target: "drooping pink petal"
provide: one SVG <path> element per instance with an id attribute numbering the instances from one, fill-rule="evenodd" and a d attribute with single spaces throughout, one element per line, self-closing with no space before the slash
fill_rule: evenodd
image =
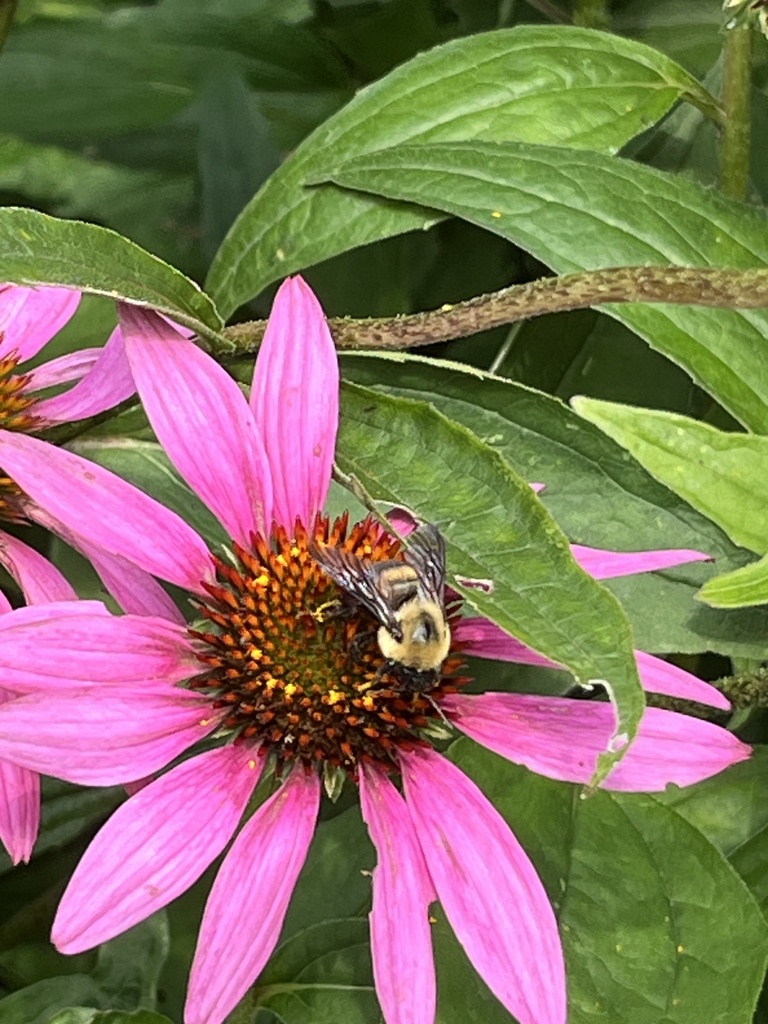
<path id="1" fill-rule="evenodd" d="M 635 657 L 642 685 L 646 691 L 694 701 L 727 711 L 732 707 L 727 697 L 715 687 L 680 668 L 652 655 L 636 650 Z"/>
<path id="2" fill-rule="evenodd" d="M 180 474 L 240 544 L 248 547 L 252 531 L 265 532 L 272 522 L 272 484 L 262 441 L 247 402 L 235 381 L 216 362 L 154 312 L 122 304 L 119 315 L 128 358 L 144 407 L 160 442 Z"/>
<path id="3" fill-rule="evenodd" d="M 0 531 L 0 562 L 19 585 L 28 604 L 73 600 L 77 598 L 77 594 L 59 570 L 40 553 L 5 531 Z"/>
<path id="4" fill-rule="evenodd" d="M 565 966 L 554 913 L 535 869 L 506 823 L 475 784 L 449 761 L 430 749 L 420 749 L 400 755 L 407 804 L 439 899 L 452 928 L 476 969 L 497 998 L 522 1024 L 566 1024 Z"/>
<path id="5" fill-rule="evenodd" d="M 40 816 L 40 780 L 37 774 L 10 762 L 0 759 L 0 841 L 5 847 L 14 865 L 24 862 L 28 862 L 39 830 Z M 0 689 L 0 700 L 4 700 L 8 692 Z"/>
<path id="6" fill-rule="evenodd" d="M 208 735 L 219 724 L 221 713 L 211 713 L 209 703 L 197 695 L 181 689 L 133 688 L 118 687 L 112 690 L 74 689 L 52 694 L 35 693 L 0 705 L 0 757 L 34 771 L 84 785 L 113 785 L 136 780 L 160 770 L 194 743 Z"/>
<path id="7" fill-rule="evenodd" d="M 0 617 L 0 677 L 5 685 L 19 692 L 42 689 L 49 693 L 74 686 L 147 686 L 156 682 L 168 687 L 199 672 L 200 667 L 186 629 L 180 625 L 157 618 L 131 615 L 110 616 L 99 602 L 82 601 L 53 603 L 20 609 Z"/>
<path id="8" fill-rule="evenodd" d="M 111 408 L 133 395 L 136 389 L 119 328 L 116 328 L 101 351 L 99 357 L 85 375 L 70 389 L 57 396 L 41 400 L 35 407 L 35 413 L 50 423 L 70 422 L 92 416 Z M 39 386 L 36 378 L 32 386 Z"/>
<path id="9" fill-rule="evenodd" d="M 253 758 L 246 747 L 229 745 L 190 758 L 144 788 L 121 806 L 93 839 L 77 867 L 62 898 L 53 927 L 52 938 L 59 951 L 72 955 L 105 942 L 162 908 L 192 885 L 224 848 L 233 835 L 261 773 L 264 759 Z"/>
<path id="10" fill-rule="evenodd" d="M 307 776 L 298 766 L 275 794 L 261 806 L 245 825 L 230 849 L 214 883 L 205 908 L 190 978 L 184 1016 L 185 1024 L 212 1024 L 223 1021 L 261 972 L 277 942 L 293 889 L 307 853 L 314 829 L 319 803 L 319 778 L 314 774 Z"/>
<path id="11" fill-rule="evenodd" d="M 55 521 L 111 554 L 122 555 L 146 571 L 201 595 L 205 593 L 200 580 L 213 578 L 210 554 L 200 536 L 176 514 L 116 475 L 72 453 L 39 439 L 16 432 L 0 430 L 0 466 L 49 518 L 40 517 L 43 524 Z M 30 518 L 36 518 L 35 508 L 29 508 Z"/>
<path id="12" fill-rule="evenodd" d="M 711 556 L 695 550 L 677 549 L 630 552 L 617 552 L 592 548 L 574 544 L 570 546 L 572 555 L 582 568 L 596 579 L 604 579 L 644 572 L 655 571 L 695 561 L 712 561 Z"/>
<path id="13" fill-rule="evenodd" d="M 42 286 L 38 287 L 29 287 L 0 284 L 0 359 L 15 351 L 22 363 L 36 355 L 72 317 L 80 301 L 80 293 L 72 289 Z"/>
<path id="14" fill-rule="evenodd" d="M 4 614 L 11 611 L 12 607 L 8 599 L 4 593 L 0 590 L 0 615 Z"/>
<path id="15" fill-rule="evenodd" d="M 429 903 L 435 898 L 431 881 L 404 800 L 386 776 L 371 767 L 363 766 L 360 775 L 360 796 L 362 813 L 377 852 L 377 865 L 373 872 L 373 907 L 370 917 L 373 967 L 376 990 L 386 1024 L 431 1024 L 435 1017 L 436 994 L 435 974 L 428 911 Z"/>
<path id="16" fill-rule="evenodd" d="M 78 380 L 91 370 L 103 351 L 102 347 L 79 349 L 72 353 L 51 359 L 32 370 L 25 370 L 30 379 L 28 390 L 37 391 Z"/>
<path id="17" fill-rule="evenodd" d="M 100 548 L 77 539 L 74 544 L 90 561 L 107 589 L 126 613 L 155 617 L 183 625 L 185 621 L 183 616 L 171 597 L 154 578 L 121 556 L 107 554 Z"/>
<path id="18" fill-rule="evenodd" d="M 299 276 L 285 280 L 277 293 L 256 362 L 250 401 L 254 416 L 269 459 L 274 491 L 274 517 L 289 529 L 298 516 L 304 524 L 311 523 L 317 511 L 323 508 L 331 477 L 339 415 L 339 371 L 336 350 L 321 307 L 308 285 Z"/>
<path id="19" fill-rule="evenodd" d="M 598 755 L 606 750 L 615 726 L 615 712 L 609 703 L 570 700 L 566 698 L 504 693 L 445 697 L 442 705 L 459 729 L 489 749 L 542 775 L 562 781 L 588 783 L 594 774 Z M 644 713 L 637 736 L 628 751 L 602 784 L 603 788 L 643 792 L 662 791 L 669 783 L 684 786 L 703 780 L 750 756 L 750 748 L 725 729 L 708 722 L 673 712 L 648 707 Z"/>

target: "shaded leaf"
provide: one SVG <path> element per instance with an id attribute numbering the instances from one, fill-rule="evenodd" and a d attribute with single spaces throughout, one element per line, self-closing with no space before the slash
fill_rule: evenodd
<path id="1" fill-rule="evenodd" d="M 703 602 L 717 608 L 734 608 L 768 603 L 768 555 L 758 561 L 735 571 L 712 579 L 703 586 L 698 595 Z"/>

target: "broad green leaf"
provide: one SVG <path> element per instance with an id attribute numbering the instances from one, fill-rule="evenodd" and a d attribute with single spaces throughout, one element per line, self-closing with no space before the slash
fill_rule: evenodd
<path id="1" fill-rule="evenodd" d="M 751 268 L 768 266 L 768 218 L 762 210 L 742 204 L 684 178 L 669 175 L 621 159 L 549 146 L 530 146 L 512 142 L 431 142 L 419 145 L 406 145 L 350 159 L 312 180 L 332 180 L 346 187 L 454 214 L 493 231 L 523 247 L 559 273 L 613 266 L 649 264 Z M 738 310 L 669 305 L 625 304 L 602 307 L 676 362 L 744 424 L 757 432 L 768 431 L 768 310 Z"/>
<path id="2" fill-rule="evenodd" d="M 451 747 L 452 758 L 473 778 L 502 813 L 541 873 L 558 913 L 566 956 L 569 984 L 569 1024 L 749 1024 L 762 983 L 768 949 L 768 928 L 753 897 L 725 857 L 679 814 L 649 795 L 600 793 L 579 801 L 576 788 L 541 778 L 463 740 Z"/>
<path id="3" fill-rule="evenodd" d="M 195 283 L 159 259 L 113 231 L 92 224 L 58 219 L 29 209 L 5 208 L 0 211 L 0 281 L 28 285 L 62 285 L 157 309 L 204 336 L 214 337 L 222 322 L 210 300 Z"/>
<path id="4" fill-rule="evenodd" d="M 758 561 L 742 568 L 707 581 L 698 594 L 699 599 L 709 605 L 719 608 L 735 608 L 768 603 L 768 554 Z"/>
<path id="5" fill-rule="evenodd" d="M 741 567 L 750 555 L 734 545 L 717 526 L 656 480 L 613 440 L 551 396 L 463 365 L 435 361 L 412 355 L 346 353 L 341 359 L 343 375 L 361 384 L 381 388 L 392 394 L 428 401 L 450 419 L 462 424 L 501 454 L 520 477 L 547 485 L 539 497 L 572 542 L 614 550 L 636 550 L 679 547 L 704 551 L 715 559 L 715 566 L 693 563 L 659 573 L 636 575 L 605 583 L 619 597 L 632 625 L 637 646 L 647 651 L 717 651 L 731 656 L 764 657 L 768 616 L 760 611 L 720 613 L 697 604 L 692 598 L 703 582 L 715 572 Z"/>
<path id="6" fill-rule="evenodd" d="M 536 650 L 569 668 L 578 679 L 606 681 L 617 709 L 617 735 L 633 736 L 644 708 L 627 623 L 615 600 L 573 562 L 565 537 L 537 501 L 527 482 L 516 475 L 497 451 L 463 427 L 452 422 L 425 403 L 388 396 L 347 383 L 342 387 L 342 413 L 336 456 L 343 471 L 353 473 L 375 498 L 406 505 L 422 519 L 438 523 L 447 541 L 451 585 L 456 575 L 494 581 L 492 593 L 456 585 L 469 605 Z M 618 750 L 604 756 L 599 768 L 605 773 L 620 755 Z"/>
<path id="7" fill-rule="evenodd" d="M 256 1005 L 270 1009 L 286 1024 L 365 1024 L 370 1024 L 379 1014 L 371 970 L 367 919 L 353 918 L 327 921 L 303 930 L 280 947 L 259 979 L 253 998 Z"/>
<path id="8" fill-rule="evenodd" d="M 400 143 L 424 140 L 515 140 L 558 143 L 576 148 L 613 152 L 660 118 L 682 97 L 711 110 L 714 101 L 689 74 L 660 53 L 619 37 L 575 28 L 523 26 L 456 40 L 419 55 L 367 88 L 305 140 L 245 208 L 217 253 L 209 275 L 208 288 L 226 317 L 277 278 L 365 243 L 432 224 L 437 218 L 433 212 L 407 208 L 365 196 L 345 195 L 332 190 L 304 187 L 333 157 L 334 167 L 345 158 Z"/>
<path id="9" fill-rule="evenodd" d="M 719 525 L 734 542 L 760 554 L 768 553 L 768 437 L 719 430 L 707 424 L 679 415 L 657 410 L 641 409 L 579 396 L 571 401 L 578 413 L 596 425 L 625 448 L 654 476 Z"/>

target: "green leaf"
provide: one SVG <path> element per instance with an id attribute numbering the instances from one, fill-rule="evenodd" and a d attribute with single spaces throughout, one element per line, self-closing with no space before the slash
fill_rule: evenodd
<path id="1" fill-rule="evenodd" d="M 654 476 L 719 525 L 737 543 L 761 554 L 768 552 L 768 437 L 721 431 L 707 424 L 680 415 L 657 410 L 642 409 L 578 396 L 572 400 L 572 405 L 579 414 L 596 425 L 625 448 Z"/>
<path id="2" fill-rule="evenodd" d="M 170 944 L 168 923 L 165 911 L 160 911 L 99 947 L 97 964 L 93 976 L 113 1008 L 131 1010 L 143 1007 L 153 1008 L 158 1000 L 158 980 L 168 954 Z"/>
<path id="3" fill-rule="evenodd" d="M 632 624 L 637 647 L 650 651 L 717 651 L 725 654 L 761 658 L 764 654 L 768 617 L 758 612 L 724 614 L 695 604 L 694 594 L 712 572 L 738 568 L 750 556 L 734 545 L 718 527 L 657 481 L 612 439 L 551 396 L 470 367 L 403 354 L 376 355 L 344 353 L 341 360 L 344 375 L 361 384 L 383 388 L 388 393 L 427 401 L 450 419 L 461 424 L 501 454 L 520 477 L 547 484 L 539 497 L 572 542 L 621 551 L 679 547 L 703 551 L 716 559 L 715 566 L 695 563 L 658 573 L 645 573 L 606 582 L 606 586 L 619 597 Z"/>
<path id="4" fill-rule="evenodd" d="M 749 1024 L 762 983 L 768 947 L 768 928 L 753 897 L 724 856 L 674 810 L 649 795 L 600 793 L 579 801 L 574 787 L 541 778 L 463 740 L 450 749 L 454 759 L 478 784 L 503 814 L 540 871 L 558 913 L 566 955 L 569 983 L 569 1024 Z"/>
<path id="5" fill-rule="evenodd" d="M 101 1011 L 83 1007 L 66 1009 L 54 1016 L 47 1024 L 174 1024 L 169 1018 L 162 1014 L 147 1010 L 140 1010 L 132 1012 L 117 1010 L 111 1010 Z"/>
<path id="6" fill-rule="evenodd" d="M 610 266 L 651 264 L 751 268 L 768 266 L 768 220 L 764 211 L 736 202 L 680 176 L 672 176 L 620 159 L 548 146 L 528 146 L 513 142 L 434 143 L 404 146 L 348 159 L 325 177 L 346 187 L 454 214 L 515 242 L 560 273 Z M 600 308 L 632 328 L 658 350 L 674 360 L 746 426 L 758 432 L 768 431 L 768 311 L 639 304 L 606 305 Z"/>
<path id="7" fill-rule="evenodd" d="M 97 985 L 91 977 L 81 974 L 45 979 L 0 999 L 0 1020 L 5 1024 L 48 1024 L 56 1012 L 72 1006 L 88 1006 L 100 1008 L 104 1006 L 103 997 Z"/>
<path id="8" fill-rule="evenodd" d="M 758 561 L 742 568 L 707 581 L 698 594 L 699 599 L 711 606 L 719 608 L 735 608 L 768 603 L 768 554 Z"/>
<path id="9" fill-rule="evenodd" d="M 190 279 L 120 235 L 96 225 L 54 218 L 33 210 L 18 208 L 0 209 L 0 281 L 28 285 L 59 285 L 155 308 L 204 336 L 215 337 L 221 321 L 209 298 Z"/>
<path id="10" fill-rule="evenodd" d="M 524 26 L 457 39 L 419 55 L 364 90 L 306 139 L 245 208 L 221 247 L 211 268 L 207 286 L 226 317 L 270 282 L 356 246 L 436 222 L 434 213 L 325 189 L 306 189 L 307 180 L 318 177 L 332 155 L 335 167 L 341 160 L 400 142 L 423 140 L 516 140 L 558 143 L 577 148 L 613 152 L 660 118 L 682 97 L 712 109 L 713 100 L 690 75 L 662 54 L 620 37 L 575 28 Z"/>
<path id="11" fill-rule="evenodd" d="M 327 921 L 306 929 L 281 946 L 260 978 L 254 992 L 256 1004 L 274 1011 L 287 1024 L 366 1024 L 377 1019 L 379 1012 L 372 979 L 367 919 L 354 918 Z"/>
<path id="12" fill-rule="evenodd" d="M 469 605 L 536 650 L 569 668 L 578 679 L 605 681 L 617 708 L 617 735 L 633 736 L 643 709 L 643 695 L 638 681 L 628 626 L 616 601 L 572 560 L 566 539 L 534 496 L 526 481 L 517 476 L 493 448 L 424 403 L 388 396 L 347 383 L 342 387 L 342 415 L 336 455 L 343 471 L 353 473 L 376 498 L 406 505 L 424 520 L 438 523 L 447 543 L 452 586 L 454 575 L 494 581 L 492 593 L 456 585 Z M 605 773 L 622 754 L 619 750 L 602 756 L 600 771 Z"/>

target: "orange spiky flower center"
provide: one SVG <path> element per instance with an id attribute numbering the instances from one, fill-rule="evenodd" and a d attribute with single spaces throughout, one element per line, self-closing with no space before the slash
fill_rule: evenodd
<path id="1" fill-rule="evenodd" d="M 198 657 L 206 668 L 188 685 L 211 695 L 215 706 L 223 711 L 222 731 L 254 743 L 262 754 L 274 753 L 280 771 L 286 762 L 299 760 L 307 767 L 335 767 L 354 777 L 361 759 L 392 769 L 396 764 L 396 751 L 424 744 L 420 733 L 439 713 L 436 708 L 443 695 L 455 691 L 465 680 L 455 674 L 462 661 L 450 655 L 430 694 L 404 692 L 397 680 L 379 671 L 384 661 L 376 639 L 377 622 L 365 609 L 347 605 L 340 615 L 340 591 L 314 561 L 308 549 L 310 533 L 298 522 L 292 539 L 281 526 L 274 529 L 270 543 L 255 535 L 251 551 L 235 546 L 235 566 L 216 560 L 217 583 L 206 587 L 210 597 L 198 607 L 205 624 L 190 630 L 199 647 Z M 348 530 L 346 515 L 331 523 L 318 515 L 311 535 L 318 543 L 336 545 L 373 562 L 400 558 L 400 544 L 369 518 Z"/>
<path id="2" fill-rule="evenodd" d="M 39 419 L 30 411 L 38 399 L 27 391 L 31 378 L 30 374 L 16 372 L 19 361 L 18 352 L 12 351 L 0 360 L 0 429 L 33 433 L 41 426 Z M 23 523 L 26 519 L 23 509 L 23 494 L 13 480 L 3 473 L 0 467 L 0 520 Z M 2 342 L 2 332 L 0 332 L 0 342 Z"/>

